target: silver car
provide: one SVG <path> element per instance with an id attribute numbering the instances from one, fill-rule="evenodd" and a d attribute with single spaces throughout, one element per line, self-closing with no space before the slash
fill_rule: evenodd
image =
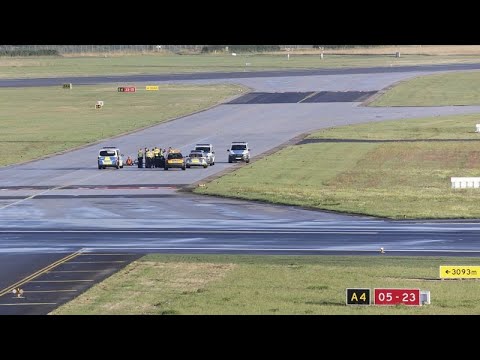
<path id="1" fill-rule="evenodd" d="M 201 166 L 206 169 L 209 165 L 207 159 L 204 152 L 200 150 L 192 150 L 186 160 L 186 168 L 189 168 L 195 166 Z"/>
<path id="2" fill-rule="evenodd" d="M 232 142 L 230 147 L 231 148 L 227 150 L 229 153 L 228 158 L 228 162 L 230 163 L 238 161 L 244 161 L 249 164 L 250 158 L 250 150 L 247 142 Z"/>
<path id="3" fill-rule="evenodd" d="M 215 165 L 215 152 L 212 144 L 208 143 L 197 143 L 194 150 L 200 150 L 204 152 L 207 159 L 207 163 L 211 166 Z"/>

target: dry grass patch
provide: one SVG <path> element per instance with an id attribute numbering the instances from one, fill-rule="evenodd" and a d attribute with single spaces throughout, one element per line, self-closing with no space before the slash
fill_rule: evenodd
<path id="1" fill-rule="evenodd" d="M 210 283 L 219 281 L 238 265 L 231 263 L 207 263 L 135 261 L 119 272 L 114 276 L 95 286 L 90 290 L 77 298 L 74 305 L 68 303 L 56 310 L 51 314 L 80 314 L 84 313 L 109 314 L 161 314 L 178 313 L 171 307 L 176 298 L 186 295 L 203 292 Z"/>

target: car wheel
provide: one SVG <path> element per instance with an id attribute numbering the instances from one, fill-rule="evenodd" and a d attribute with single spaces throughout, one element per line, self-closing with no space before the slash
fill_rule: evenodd
<path id="1" fill-rule="evenodd" d="M 247 158 L 246 163 L 249 163 L 250 160 L 248 159 Z"/>
<path id="2" fill-rule="evenodd" d="M 229 163 L 232 163 L 232 159 L 230 157 L 228 160 Z"/>
<path id="3" fill-rule="evenodd" d="M 102 169 L 102 166 L 98 165 L 98 169 Z"/>

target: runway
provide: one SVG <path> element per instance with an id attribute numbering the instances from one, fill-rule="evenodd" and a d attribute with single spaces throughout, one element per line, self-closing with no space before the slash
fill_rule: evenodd
<path id="1" fill-rule="evenodd" d="M 477 256 L 480 248 L 477 244 L 480 222 L 394 222 L 362 216 L 355 216 L 212 197 L 203 197 L 178 191 L 185 187 L 243 164 L 228 164 L 226 150 L 231 141 L 248 141 L 254 159 L 302 134 L 323 128 L 351 124 L 419 117 L 480 112 L 480 106 L 471 106 L 371 108 L 362 106 L 359 101 L 335 101 L 335 95 L 326 102 L 281 102 L 226 104 L 153 127 L 69 152 L 23 164 L 0 168 L 0 303 L 10 304 L 29 300 L 12 297 L 12 286 L 18 284 L 32 291 L 31 285 L 47 284 L 49 273 L 63 267 L 73 266 L 69 256 L 111 256 L 87 278 L 62 278 L 70 287 L 61 290 L 76 290 L 42 298 L 37 296 L 31 305 L 0 305 L 0 313 L 44 313 L 70 299 L 142 254 L 150 252 L 191 253 L 316 254 L 379 254 L 378 249 L 383 246 L 389 255 Z M 250 87 L 253 92 L 272 94 L 266 97 L 278 99 L 278 92 L 309 92 L 313 94 L 343 92 L 377 92 L 398 81 L 433 72 L 480 69 L 480 64 L 378 68 L 218 74 L 188 74 L 143 76 L 0 80 L 0 87 L 23 86 L 53 86 L 68 81 L 76 85 L 104 83 L 183 82 L 201 83 L 222 82 L 237 83 Z M 198 142 L 213 143 L 216 149 L 216 165 L 205 169 L 171 170 L 129 168 L 98 170 L 96 164 L 97 149 L 105 145 L 116 145 L 126 154 L 135 154 L 139 147 L 156 145 L 173 146 L 187 152 Z M 122 262 L 114 263 L 112 257 L 124 255 Z"/>

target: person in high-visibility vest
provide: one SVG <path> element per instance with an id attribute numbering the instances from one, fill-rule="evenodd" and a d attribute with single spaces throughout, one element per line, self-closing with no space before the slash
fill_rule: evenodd
<path id="1" fill-rule="evenodd" d="M 145 148 L 145 168 L 150 168 L 150 159 L 148 155 L 150 150 L 147 148 Z"/>
<path id="2" fill-rule="evenodd" d="M 152 168 L 150 167 L 154 166 L 154 154 L 153 150 L 147 150 L 147 155 L 146 153 L 148 168 Z"/>
<path id="3" fill-rule="evenodd" d="M 142 149 L 141 148 L 138 150 L 137 159 L 138 168 L 143 168 L 143 160 L 144 154 Z"/>
<path id="4" fill-rule="evenodd" d="M 154 166 L 155 168 L 159 168 L 160 166 L 160 149 L 156 146 L 153 151 L 154 153 Z"/>

